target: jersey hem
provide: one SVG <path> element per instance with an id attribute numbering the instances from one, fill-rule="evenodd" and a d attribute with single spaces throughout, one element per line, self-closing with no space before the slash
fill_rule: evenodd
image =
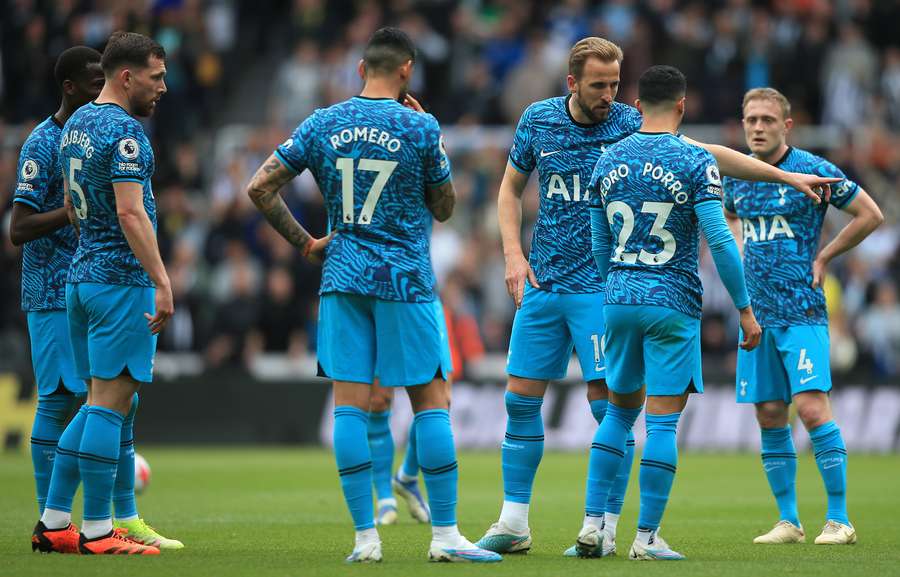
<path id="1" fill-rule="evenodd" d="M 446 176 L 438 180 L 429 182 L 426 182 L 426 186 L 438 186 L 443 184 L 447 182 L 451 179 L 452 176 L 449 172 Z"/>
<path id="2" fill-rule="evenodd" d="M 132 177 L 114 177 L 109 180 L 114 183 L 117 182 L 134 182 L 143 185 L 146 180 Z"/>
<path id="3" fill-rule="evenodd" d="M 528 175 L 534 170 L 532 169 L 526 169 L 519 164 L 509 155 L 508 159 L 511 165 L 518 171 L 523 174 Z"/>

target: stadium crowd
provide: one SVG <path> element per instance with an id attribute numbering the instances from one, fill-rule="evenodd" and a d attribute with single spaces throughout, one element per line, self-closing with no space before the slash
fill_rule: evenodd
<path id="1" fill-rule="evenodd" d="M 7 222 L 19 148 L 32 127 L 54 111 L 59 103 L 51 72 L 57 54 L 74 44 L 100 46 L 113 30 L 126 29 L 150 34 L 167 49 L 168 90 L 148 128 L 156 149 L 157 171 L 153 184 L 159 207 L 159 239 L 174 289 L 177 313 L 159 342 L 162 350 L 199 352 L 211 366 L 246 362 L 262 350 L 302 356 L 313 350 L 319 274 L 265 223 L 243 191 L 252 172 L 311 110 L 353 96 L 361 85 L 355 71 L 363 43 L 381 24 L 399 25 L 417 41 L 421 63 L 411 89 L 445 127 L 504 126 L 510 136 L 504 143 L 467 132 L 473 140 L 449 146 L 458 198 L 456 214 L 446 225 L 435 225 L 432 253 L 444 303 L 454 323 L 463 358 L 506 350 L 514 309 L 506 293 L 495 203 L 514 124 L 528 103 L 564 92 L 567 50 L 578 38 L 598 34 L 619 43 L 625 52 L 619 101 L 632 102 L 639 73 L 652 63 L 669 63 L 686 72 L 690 87 L 686 124 L 722 124 L 727 144 L 744 150 L 739 114 L 743 91 L 756 86 L 774 85 L 791 99 L 796 124 L 836 126 L 840 138 L 817 149 L 863 186 L 881 206 L 887 222 L 861 246 L 834 264 L 827 287 L 835 371 L 854 370 L 887 377 L 900 375 L 900 36 L 900 3 L 874 0 L 690 1 L 668 0 L 561 1 L 473 0 L 287 0 L 263 2 L 232 0 L 160 0 L 149 2 L 9 0 L 0 27 L 0 221 Z M 19 309 L 19 250 L 11 245 L 5 227 L 0 249 L 0 342 L 5 362 L 27 362 L 24 316 Z M 707 255 L 702 269 L 705 287 L 704 359 L 726 373 L 733 365 L 737 324 Z M 322 235 L 327 225 L 321 198 L 311 177 L 306 173 L 285 193 L 290 207 L 313 234 Z M 538 201 L 534 188 L 526 192 L 528 214 L 534 215 Z M 843 221 L 833 210 L 824 237 Z"/>

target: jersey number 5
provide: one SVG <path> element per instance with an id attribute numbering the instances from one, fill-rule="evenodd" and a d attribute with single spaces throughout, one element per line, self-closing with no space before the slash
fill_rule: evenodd
<path id="1" fill-rule="evenodd" d="M 75 172 L 82 169 L 82 159 L 76 158 L 71 158 L 69 162 L 68 185 L 70 194 L 78 198 L 78 203 L 73 203 L 75 213 L 79 220 L 83 220 L 87 219 L 88 209 L 85 196 L 81 187 L 75 177 Z"/>
<path id="2" fill-rule="evenodd" d="M 663 245 L 663 250 L 658 253 L 650 253 L 642 248 L 640 253 L 624 252 L 635 225 L 635 216 L 631 207 L 626 203 L 619 201 L 610 202 L 607 208 L 607 219 L 612 227 L 617 213 L 622 216 L 622 227 L 618 236 L 618 244 L 612 256 L 612 260 L 632 264 L 639 260 L 643 263 L 649 265 L 661 265 L 669 261 L 674 255 L 676 248 L 676 241 L 672 233 L 664 228 L 673 207 L 672 203 L 646 201 L 642 204 L 641 214 L 652 214 L 656 217 L 648 235 L 659 238 Z"/>
<path id="3" fill-rule="evenodd" d="M 359 216 L 358 224 L 367 225 L 371 223 L 372 218 L 375 207 L 388 180 L 399 162 L 373 159 L 361 158 L 358 165 L 359 170 L 377 172 L 376 176 L 368 192 Z M 338 158 L 335 163 L 337 168 L 342 174 L 342 223 L 354 223 L 354 158 Z"/>

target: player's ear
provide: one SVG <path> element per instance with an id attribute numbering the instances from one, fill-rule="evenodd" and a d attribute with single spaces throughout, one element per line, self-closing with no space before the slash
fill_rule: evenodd
<path id="1" fill-rule="evenodd" d="M 70 96 L 74 93 L 76 88 L 75 83 L 71 80 L 67 79 L 63 81 L 62 86 L 63 93 Z"/>
<path id="2" fill-rule="evenodd" d="M 360 59 L 358 63 L 357 71 L 359 76 L 362 80 L 365 80 L 366 75 L 365 74 L 365 63 L 363 59 Z"/>
<path id="3" fill-rule="evenodd" d="M 576 87 L 577 81 L 573 75 L 569 74 L 567 77 L 567 86 L 570 93 L 573 94 L 576 92 Z"/>
<path id="4" fill-rule="evenodd" d="M 793 125 L 793 119 L 789 117 L 789 118 L 785 119 L 784 123 L 785 127 L 785 132 L 787 133 L 788 132 L 792 129 Z"/>
<path id="5" fill-rule="evenodd" d="M 637 108 L 640 113 L 643 114 L 643 111 L 641 107 L 641 102 L 639 98 L 637 98 L 634 100 L 634 104 L 635 108 Z"/>

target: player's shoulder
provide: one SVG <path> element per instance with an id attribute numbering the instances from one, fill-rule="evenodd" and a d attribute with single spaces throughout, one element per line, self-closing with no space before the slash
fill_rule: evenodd
<path id="1" fill-rule="evenodd" d="M 803 172 L 828 175 L 838 173 L 840 173 L 840 169 L 830 161 L 822 157 L 807 150 L 795 147 L 790 147 L 787 152 L 784 161 L 781 165 L 782 169 L 798 172 Z"/>
<path id="2" fill-rule="evenodd" d="M 531 122 L 554 118 L 558 118 L 561 114 L 565 115 L 565 103 L 566 97 L 562 96 L 556 96 L 534 102 L 525 108 L 521 116 L 522 119 Z"/>
<path id="3" fill-rule="evenodd" d="M 642 116 L 639 110 L 632 106 L 621 102 L 613 101 L 610 108 L 610 112 L 607 120 L 612 124 L 622 128 L 626 132 L 634 132 L 638 130 L 642 123 Z"/>
<path id="4" fill-rule="evenodd" d="M 22 154 L 26 155 L 30 154 L 51 155 L 55 154 L 58 149 L 62 130 L 53 117 L 49 117 L 34 128 L 23 143 L 22 148 Z"/>

